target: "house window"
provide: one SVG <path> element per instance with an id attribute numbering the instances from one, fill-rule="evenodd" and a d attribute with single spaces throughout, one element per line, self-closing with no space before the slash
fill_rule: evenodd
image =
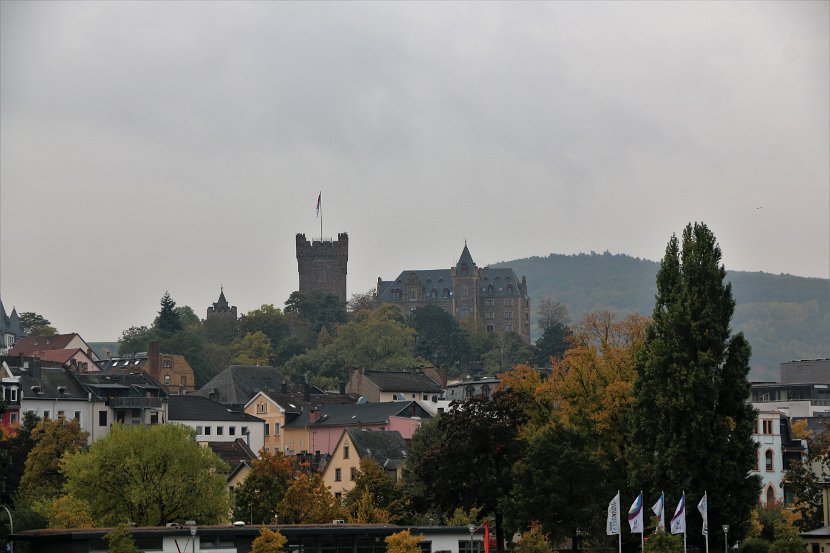
<path id="1" fill-rule="evenodd" d="M 268 422 L 264 423 L 264 435 L 266 436 L 270 436 L 270 426 Z"/>
<path id="2" fill-rule="evenodd" d="M 249 432 L 248 427 L 244 426 L 242 426 L 241 429 L 241 433 L 242 435 L 246 435 L 250 433 Z"/>
<path id="3" fill-rule="evenodd" d="M 158 412 L 152 412 L 150 415 L 150 424 L 158 424 L 159 419 L 159 415 Z"/>
<path id="4" fill-rule="evenodd" d="M 236 435 L 236 427 L 234 426 L 230 426 L 229 429 L 229 435 L 234 436 Z"/>
<path id="5" fill-rule="evenodd" d="M 274 436 L 279 436 L 280 434 L 280 426 L 279 422 L 274 422 Z"/>
<path id="6" fill-rule="evenodd" d="M 181 386 L 186 386 L 187 384 L 186 376 L 182 375 L 180 379 L 180 382 Z"/>
<path id="7" fill-rule="evenodd" d="M 196 428 L 196 434 L 199 435 L 203 435 L 203 428 L 201 425 L 197 425 Z"/>
<path id="8" fill-rule="evenodd" d="M 166 385 L 170 385 L 171 383 L 171 377 L 169 374 L 165 374 L 167 375 L 164 375 L 164 384 Z"/>
<path id="9" fill-rule="evenodd" d="M 417 290 L 413 288 L 409 290 L 409 298 L 412 302 L 413 301 L 417 300 Z"/>
<path id="10" fill-rule="evenodd" d="M 224 435 L 224 427 L 222 426 L 217 426 L 217 430 L 216 434 L 219 435 Z"/>
<path id="11" fill-rule="evenodd" d="M 505 298 L 503 301 L 503 305 L 506 307 L 512 307 L 513 305 L 513 298 Z"/>
<path id="12" fill-rule="evenodd" d="M 335 471 L 335 481 L 338 482 L 342 481 L 342 469 L 340 468 L 336 468 Z"/>
<path id="13" fill-rule="evenodd" d="M 772 435 L 773 433 L 773 421 L 771 420 L 763 420 L 762 423 L 762 434 L 768 435 Z"/>
<path id="14" fill-rule="evenodd" d="M 80 422 L 81 418 L 81 411 L 74 411 L 74 419 Z"/>
<path id="15" fill-rule="evenodd" d="M 355 481 L 357 476 L 357 468 L 355 467 L 351 467 L 350 470 L 350 479 L 351 481 Z"/>
<path id="16" fill-rule="evenodd" d="M 504 319 L 508 320 L 512 320 L 513 318 L 513 311 L 511 310 L 508 310 L 504 311 Z"/>
<path id="17" fill-rule="evenodd" d="M 162 361 L 162 367 L 165 368 L 172 368 L 172 358 L 168 357 L 164 357 Z"/>
<path id="18" fill-rule="evenodd" d="M 343 452 L 343 459 L 349 459 L 349 447 L 348 445 L 344 445 Z"/>
<path id="19" fill-rule="evenodd" d="M 467 539 L 465 540 L 458 540 L 458 549 L 459 553 L 483 553 L 484 549 L 483 545 L 483 541 L 479 540 L 475 540 L 471 542 Z"/>
<path id="20" fill-rule="evenodd" d="M 58 419 L 65 419 L 65 411 L 61 410 L 57 412 Z"/>
<path id="21" fill-rule="evenodd" d="M 16 402 L 17 400 L 17 395 L 18 391 L 17 388 L 11 388 L 10 391 L 10 401 L 12 402 Z"/>
<path id="22" fill-rule="evenodd" d="M 107 411 L 103 410 L 99 412 L 99 426 L 107 426 L 108 422 L 107 421 L 108 417 L 107 415 Z"/>
<path id="23" fill-rule="evenodd" d="M 211 435 L 212 431 L 212 428 L 209 426 L 205 426 L 204 429 L 204 435 L 208 436 Z"/>
<path id="24" fill-rule="evenodd" d="M 257 414 L 262 414 L 267 413 L 267 404 L 261 402 L 257 404 Z"/>
<path id="25" fill-rule="evenodd" d="M 765 453 L 765 470 L 768 472 L 772 472 L 774 468 L 773 459 L 773 451 L 768 449 Z"/>
<path id="26" fill-rule="evenodd" d="M 49 410 L 44 410 L 43 413 L 43 418 L 45 419 L 49 419 L 51 414 Z"/>

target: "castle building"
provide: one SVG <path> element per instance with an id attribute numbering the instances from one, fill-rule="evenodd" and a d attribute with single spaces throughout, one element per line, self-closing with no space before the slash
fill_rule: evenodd
<path id="1" fill-rule="evenodd" d="M 7 315 L 1 299 L 0 302 L 0 354 L 5 354 L 13 347 L 16 341 L 24 336 L 18 315 L 14 307 L 10 315 Z"/>
<path id="2" fill-rule="evenodd" d="M 487 331 L 501 334 L 513 332 L 521 336 L 525 343 L 530 343 L 530 301 L 525 277 L 519 279 L 511 268 L 480 268 L 474 263 L 466 243 L 457 264 L 448 269 L 413 270 L 403 271 L 394 281 L 383 281 L 379 276 L 375 298 L 380 303 L 391 303 L 399 307 L 403 315 L 407 316 L 418 308 L 427 305 L 438 305 L 460 321 L 471 317 Z"/>
<path id="3" fill-rule="evenodd" d="M 347 299 L 346 292 L 346 282 L 348 255 L 348 236 L 346 232 L 338 234 L 337 240 L 325 239 L 308 241 L 304 234 L 296 234 L 296 255 L 298 263 L 299 281 L 299 292 L 305 294 L 317 291 L 323 291 L 336 295 L 345 303 Z"/>
<path id="4" fill-rule="evenodd" d="M 237 319 L 237 306 L 229 306 L 229 305 L 224 295 L 223 287 L 220 287 L 220 295 L 217 301 L 212 306 L 207 308 L 207 318 L 216 317 L 224 317 Z"/>

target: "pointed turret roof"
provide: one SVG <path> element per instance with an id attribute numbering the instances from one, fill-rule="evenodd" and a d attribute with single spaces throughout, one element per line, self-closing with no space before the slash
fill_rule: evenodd
<path id="1" fill-rule="evenodd" d="M 228 308 L 228 303 L 224 295 L 223 286 L 220 286 L 220 295 L 218 300 L 214 305 L 214 307 L 219 309 L 223 309 L 223 310 Z"/>
<path id="2" fill-rule="evenodd" d="M 472 270 L 475 264 L 470 253 L 465 239 L 464 248 L 458 261 L 456 265 L 456 274 L 460 274 L 461 272 L 462 265 L 466 265 L 468 272 L 472 272 Z"/>
<path id="3" fill-rule="evenodd" d="M 2 302 L 2 298 L 0 298 L 0 333 L 7 332 L 10 330 L 9 325 L 9 320 Z"/>
<path id="4" fill-rule="evenodd" d="M 15 307 L 14 306 L 9 319 L 9 327 L 12 333 L 14 333 L 18 337 L 22 337 L 23 335 L 22 327 Z"/>

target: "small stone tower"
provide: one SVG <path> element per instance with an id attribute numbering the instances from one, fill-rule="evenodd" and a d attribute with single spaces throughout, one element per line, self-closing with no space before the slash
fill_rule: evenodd
<path id="1" fill-rule="evenodd" d="M 220 287 L 220 295 L 217 302 L 213 303 L 213 305 L 207 309 L 207 318 L 216 317 L 222 317 L 233 318 L 233 320 L 237 320 L 237 306 L 229 306 L 229 305 L 224 295 L 223 287 Z"/>
<path id="2" fill-rule="evenodd" d="M 348 236 L 346 232 L 338 234 L 337 240 L 325 239 L 309 241 L 304 234 L 296 234 L 296 254 L 298 263 L 299 281 L 299 292 L 308 293 L 319 290 L 336 295 L 346 303 L 346 282 L 348 255 Z"/>

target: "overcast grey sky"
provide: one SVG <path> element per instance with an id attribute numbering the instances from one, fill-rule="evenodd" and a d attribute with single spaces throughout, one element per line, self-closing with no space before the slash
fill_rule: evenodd
<path id="1" fill-rule="evenodd" d="M 349 293 L 363 292 L 404 270 L 448 267 L 456 261 L 466 239 L 478 265 L 529 256 L 606 250 L 659 260 L 670 236 L 691 221 L 705 221 L 719 239 L 727 269 L 827 277 L 830 264 L 830 2 L 345 3 L 193 2 L 3 2 L 0 8 L 0 295 L 8 310 L 41 312 L 62 331 L 78 331 L 89 341 L 116 340 L 128 326 L 151 324 L 164 290 L 203 316 L 224 283 L 227 299 L 244 313 L 267 302 L 281 306 L 298 284 L 294 234 L 320 235 L 314 202 L 322 189 L 324 236 L 350 233 Z"/>

